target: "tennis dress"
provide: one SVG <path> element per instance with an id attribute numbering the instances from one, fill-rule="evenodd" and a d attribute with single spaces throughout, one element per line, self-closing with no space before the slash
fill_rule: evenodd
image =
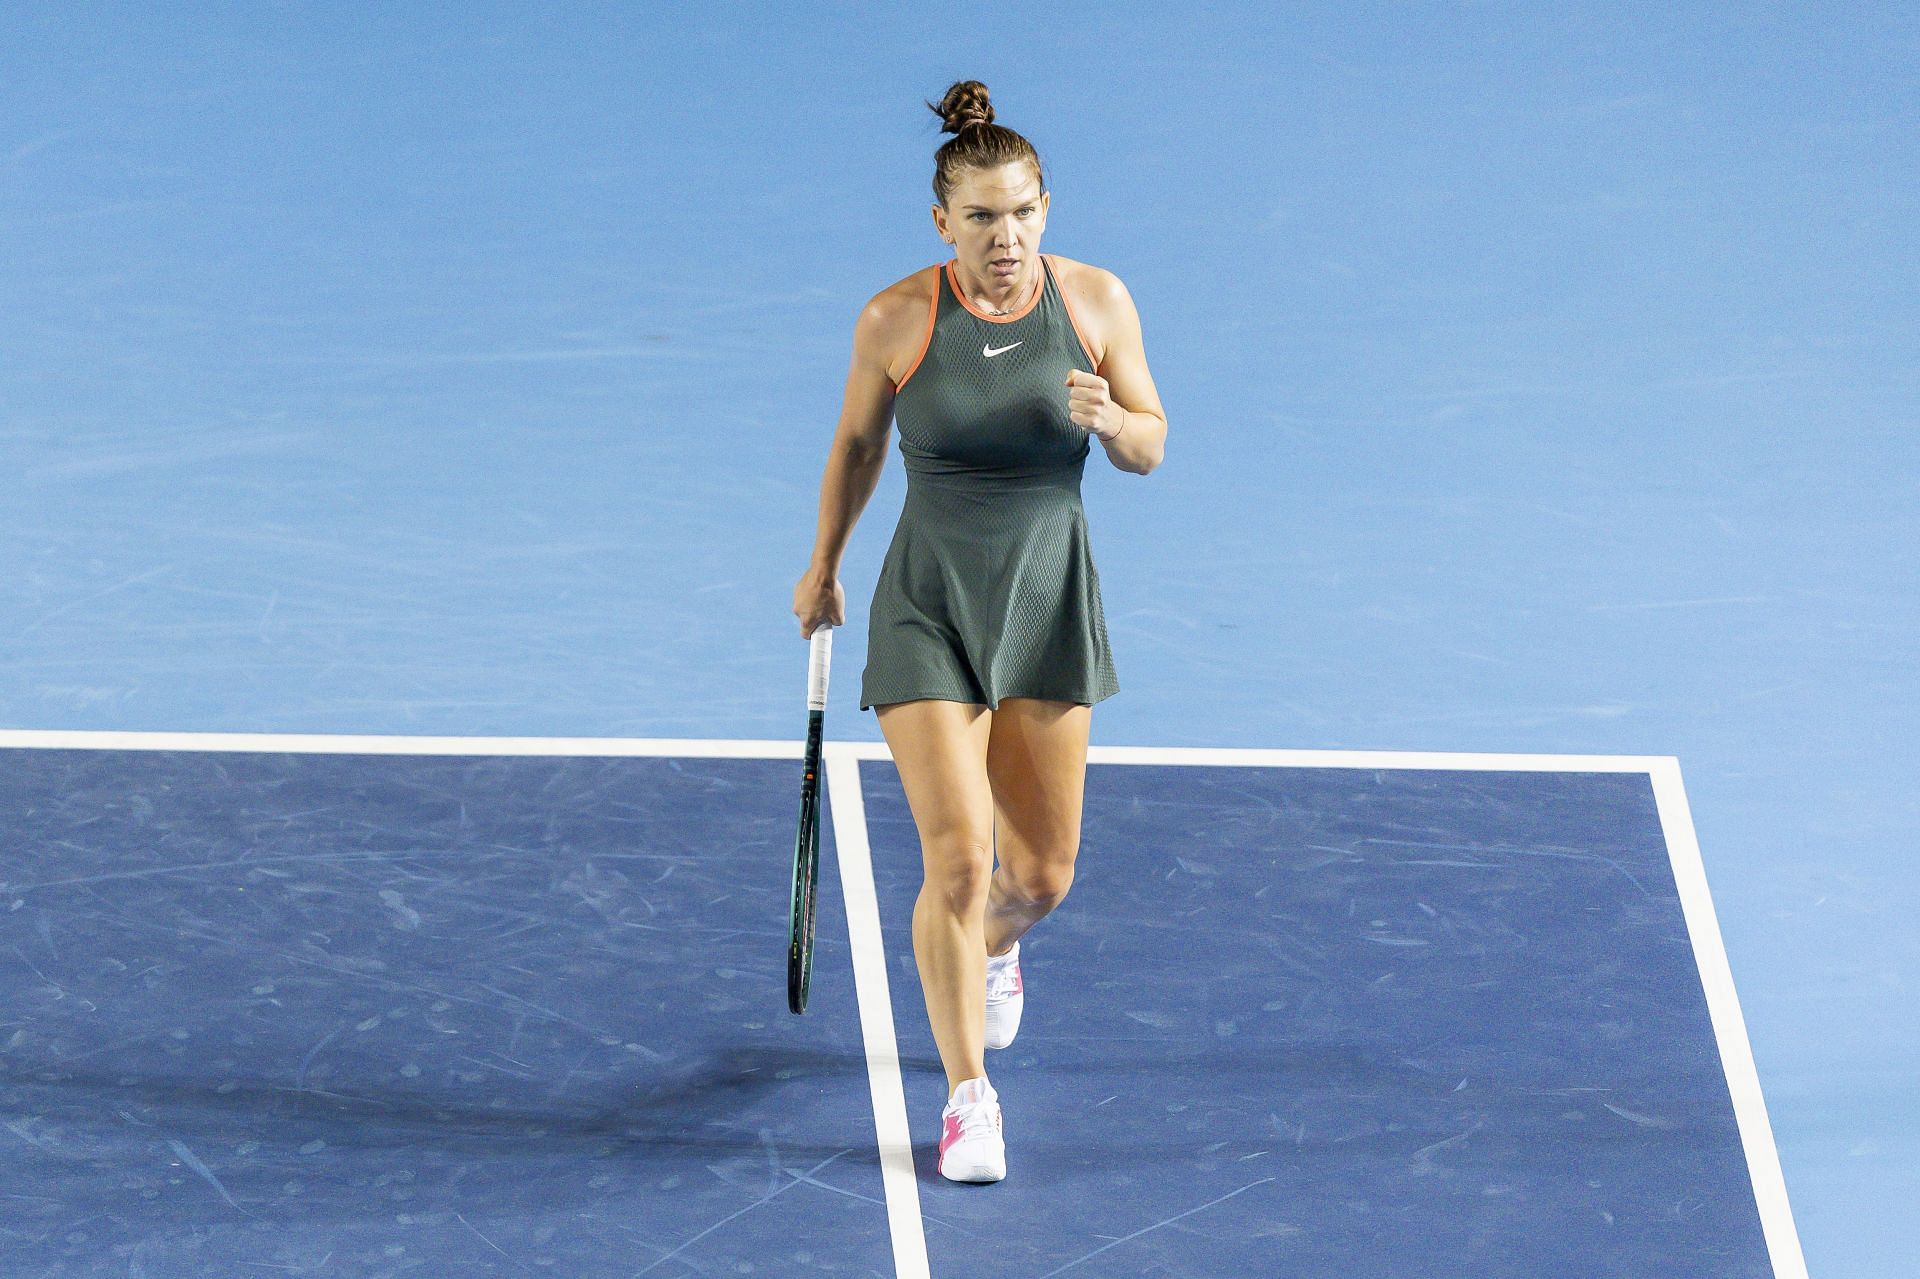
<path id="1" fill-rule="evenodd" d="M 1025 306 L 1005 317 L 987 315 L 963 297 L 951 261 L 939 268 L 920 354 L 896 388 L 894 411 L 907 478 L 906 497 L 873 594 L 860 707 L 928 697 L 997 706 L 1002 697 L 1021 696 L 1093 704 L 1118 691 L 1080 489 L 1092 437 L 1068 418 L 1068 372 L 1095 369 L 1048 257 L 1042 254 L 1042 287 Z"/>

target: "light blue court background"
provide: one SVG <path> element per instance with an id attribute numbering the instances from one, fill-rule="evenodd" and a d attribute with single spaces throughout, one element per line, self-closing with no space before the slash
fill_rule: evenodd
<path id="1" fill-rule="evenodd" d="M 28 728 L 723 737 L 796 737 L 805 658 L 791 615 L 859 305 L 882 286 L 947 254 L 927 216 L 935 120 L 919 102 L 973 76 L 1043 152 L 1055 201 L 1044 247 L 1115 270 L 1134 293 L 1172 430 L 1166 466 L 1143 480 L 1090 459 L 1085 492 L 1123 692 L 1094 713 L 1097 743 L 1669 754 L 1679 756 L 1811 1273 L 1892 1279 L 1920 1249 L 1920 1031 L 1914 1019 L 1918 631 L 1914 151 L 1916 18 L 1908 6 L 1415 5 L 946 7 L 926 16 L 868 7 L 148 5 L 12 5 L 0 73 L 0 725 Z M 849 549 L 829 733 L 878 738 L 855 704 L 867 597 L 903 490 L 893 462 Z"/>

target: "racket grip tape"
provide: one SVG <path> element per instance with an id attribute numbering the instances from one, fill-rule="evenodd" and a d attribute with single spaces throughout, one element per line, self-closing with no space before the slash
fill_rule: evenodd
<path id="1" fill-rule="evenodd" d="M 830 663 L 832 628 L 823 625 L 816 627 L 811 636 L 810 664 L 808 694 L 808 710 L 813 711 L 824 711 L 826 706 Z"/>

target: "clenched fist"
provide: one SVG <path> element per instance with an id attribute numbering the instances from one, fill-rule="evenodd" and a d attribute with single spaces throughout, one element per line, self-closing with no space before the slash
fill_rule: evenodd
<path id="1" fill-rule="evenodd" d="M 1104 442 L 1117 435 L 1124 424 L 1126 410 L 1111 399 L 1108 382 L 1095 374 L 1075 369 L 1067 377 L 1069 415 L 1073 424 L 1089 432 Z"/>

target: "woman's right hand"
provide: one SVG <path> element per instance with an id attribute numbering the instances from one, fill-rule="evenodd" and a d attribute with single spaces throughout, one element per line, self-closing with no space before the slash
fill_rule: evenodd
<path id="1" fill-rule="evenodd" d="M 832 570 L 816 567 L 808 569 L 795 587 L 793 611 L 799 621 L 802 637 L 809 638 L 820 625 L 843 626 L 845 619 L 845 602 L 843 589 Z"/>

